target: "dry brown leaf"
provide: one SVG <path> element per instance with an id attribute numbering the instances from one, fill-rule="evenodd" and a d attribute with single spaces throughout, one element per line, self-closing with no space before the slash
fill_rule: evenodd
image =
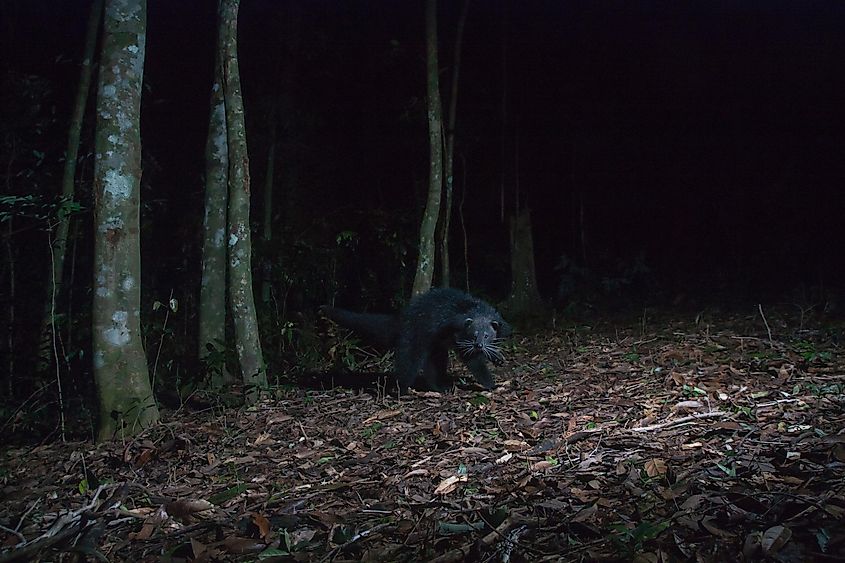
<path id="1" fill-rule="evenodd" d="M 529 444 L 522 440 L 508 439 L 503 442 L 505 449 L 509 451 L 520 451 L 529 448 Z"/>
<path id="2" fill-rule="evenodd" d="M 466 475 L 452 475 L 441 482 L 436 488 L 433 494 L 444 495 L 448 494 L 456 489 L 459 483 L 466 482 L 468 479 Z"/>
<path id="3" fill-rule="evenodd" d="M 575 522 L 583 523 L 595 520 L 598 510 L 596 503 L 582 509 L 572 516 L 571 520 Z"/>
<path id="4" fill-rule="evenodd" d="M 557 464 L 545 460 L 537 462 L 531 465 L 531 469 L 534 471 L 545 471 L 553 467 L 557 467 Z"/>
<path id="5" fill-rule="evenodd" d="M 697 410 L 704 408 L 704 404 L 699 401 L 693 400 L 687 400 L 676 403 L 675 408 L 676 410 L 684 412 L 688 411 Z"/>
<path id="6" fill-rule="evenodd" d="M 261 538 L 266 540 L 271 534 L 271 526 L 269 520 L 264 516 L 258 513 L 252 512 L 251 517 L 252 521 L 258 529 L 260 534 Z"/>
<path id="7" fill-rule="evenodd" d="M 789 541 L 792 536 L 792 532 L 790 528 L 779 525 L 768 528 L 764 533 L 760 543 L 764 554 L 768 557 L 774 557 L 781 548 Z"/>
<path id="8" fill-rule="evenodd" d="M 260 540 L 236 536 L 229 536 L 223 541 L 223 545 L 226 551 L 231 554 L 239 555 L 262 552 L 267 547 L 266 543 Z"/>
<path id="9" fill-rule="evenodd" d="M 190 517 L 193 514 L 214 508 L 210 502 L 200 499 L 179 499 L 165 504 L 164 507 L 167 513 L 176 518 L 182 519 Z"/>
<path id="10" fill-rule="evenodd" d="M 661 476 L 665 475 L 668 469 L 665 463 L 662 459 L 654 458 L 649 460 L 644 464 L 644 468 L 648 476 L 652 478 Z"/>
<path id="11" fill-rule="evenodd" d="M 706 517 L 700 520 L 701 526 L 708 530 L 712 534 L 715 536 L 726 539 L 731 539 L 735 537 L 735 534 L 719 527 L 715 522 L 715 518 L 711 517 Z"/>
<path id="12" fill-rule="evenodd" d="M 402 414 L 404 411 L 397 409 L 393 410 L 385 410 L 377 412 L 376 414 L 364 420 L 363 425 L 367 425 L 377 420 L 385 420 Z"/>

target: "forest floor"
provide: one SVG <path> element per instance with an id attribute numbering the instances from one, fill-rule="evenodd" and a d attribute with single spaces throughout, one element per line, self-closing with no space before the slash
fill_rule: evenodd
<path id="1" fill-rule="evenodd" d="M 843 325 L 804 327 L 798 319 L 769 312 L 766 320 L 755 307 L 743 315 L 660 316 L 558 329 L 513 339 L 493 392 L 482 392 L 465 384 L 450 394 L 416 393 L 399 399 L 373 391 L 287 389 L 255 408 L 165 411 L 162 423 L 132 440 L 106 444 L 58 443 L 0 451 L 0 562 L 38 558 L 123 561 L 588 561 L 592 560 L 677 561 L 841 561 L 845 556 L 845 358 L 841 352 Z"/>

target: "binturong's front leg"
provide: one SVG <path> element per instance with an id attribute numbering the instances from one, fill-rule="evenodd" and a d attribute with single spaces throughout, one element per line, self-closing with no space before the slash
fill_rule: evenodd
<path id="1" fill-rule="evenodd" d="M 461 356 L 461 357 L 468 369 L 473 375 L 477 382 L 486 389 L 493 389 L 495 386 L 495 382 L 494 377 L 489 370 L 486 364 L 486 360 L 482 354 L 476 354 L 471 357 Z"/>

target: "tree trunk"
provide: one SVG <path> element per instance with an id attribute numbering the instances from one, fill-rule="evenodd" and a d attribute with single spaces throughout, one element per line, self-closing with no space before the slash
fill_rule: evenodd
<path id="1" fill-rule="evenodd" d="M 244 111 L 241 94 L 237 50 L 237 23 L 239 0 L 220 0 L 220 30 L 224 34 L 225 50 L 222 55 L 229 159 L 228 259 L 229 271 L 229 299 L 235 327 L 236 348 L 246 392 L 245 397 L 248 405 L 256 402 L 267 383 L 264 361 L 260 343 L 254 297 L 251 264 L 250 202 L 249 165 L 245 132 Z"/>
<path id="2" fill-rule="evenodd" d="M 99 24 L 102 18 L 103 0 L 94 0 L 89 14 L 79 78 L 71 117 L 68 128 L 68 140 L 61 187 L 61 201 L 54 232 L 50 232 L 52 249 L 50 278 L 45 286 L 46 291 L 45 304 L 41 325 L 41 343 L 45 344 L 52 358 L 56 337 L 55 316 L 57 304 L 62 300 L 64 292 L 64 267 L 66 259 L 69 228 L 72 217 L 68 207 L 74 199 L 75 189 L 76 166 L 84 114 L 90 88 L 94 55 Z M 53 358 L 58 365 L 60 358 Z M 50 358 L 44 357 L 45 363 Z"/>
<path id="3" fill-rule="evenodd" d="M 273 206 L 273 194 L 275 170 L 276 135 L 275 110 L 271 112 L 270 121 L 271 125 L 270 144 L 268 151 L 263 199 L 264 203 L 262 238 L 268 251 L 272 240 Z M 268 305 L 271 299 L 272 279 L 272 265 L 268 257 L 262 267 L 262 278 L 261 282 L 262 292 L 262 302 Z"/>
<path id="4" fill-rule="evenodd" d="M 69 127 L 68 141 L 62 179 L 62 200 L 67 201 L 72 201 L 74 197 L 74 182 L 76 174 L 76 167 L 83 120 L 91 82 L 94 53 L 96 45 L 97 34 L 103 10 L 103 0 L 94 0 L 87 24 L 84 48 L 79 80 Z M 58 286 L 57 291 L 59 295 L 62 282 L 70 220 L 70 217 L 60 217 L 60 221 L 57 227 L 54 245 L 54 253 L 53 276 Z"/>
<path id="5" fill-rule="evenodd" d="M 535 317 L 543 314 L 543 304 L 537 288 L 533 244 L 532 225 L 530 211 L 527 207 L 511 218 L 511 268 L 512 282 L 511 293 L 507 301 L 502 308 L 513 318 Z"/>
<path id="6" fill-rule="evenodd" d="M 444 174 L 446 179 L 444 192 L 445 200 L 441 210 L 442 225 L 440 243 L 441 269 L 441 285 L 448 288 L 451 282 L 450 277 L 449 242 L 453 189 L 454 184 L 453 177 L 454 148 L 458 86 L 461 56 L 463 32 L 469 8 L 469 0 L 464 0 L 456 31 L 454 58 L 453 65 L 447 129 L 446 134 L 446 151 L 444 167 Z"/>
<path id="7" fill-rule="evenodd" d="M 507 3 L 503 2 L 502 5 L 501 24 L 502 28 L 501 59 L 502 84 L 500 112 L 501 126 L 500 153 L 500 221 L 504 226 L 506 213 L 505 214 L 506 168 L 506 149 L 507 145 L 506 141 L 508 118 L 508 68 L 507 64 L 508 50 L 508 32 Z"/>
<path id="8" fill-rule="evenodd" d="M 218 34 L 214 81 L 212 85 L 208 136 L 206 146 L 206 182 L 202 273 L 199 309 L 199 358 L 206 361 L 212 350 L 225 349 L 226 295 L 227 268 L 226 263 L 226 241 L 229 161 L 226 120 L 226 110 L 223 89 L 222 57 L 224 46 L 225 35 L 221 27 Z M 225 362 L 216 359 L 217 365 L 211 365 L 211 388 L 220 388 L 232 383 L 234 379 L 226 368 Z"/>
<path id="9" fill-rule="evenodd" d="M 107 0 L 105 11 L 97 107 L 97 122 L 95 142 L 94 216 L 95 226 L 94 260 L 93 332 L 92 339 L 94 372 L 100 408 L 99 439 L 106 440 L 117 436 L 132 435 L 156 422 L 159 415 L 153 396 L 140 333 L 140 274 L 139 193 L 141 170 L 140 110 L 146 35 L 146 0 Z"/>
<path id="10" fill-rule="evenodd" d="M 418 261 L 413 286 L 413 295 L 419 295 L 431 288 L 434 270 L 434 235 L 440 208 L 443 167 L 442 140 L 442 115 L 439 92 L 437 45 L 436 0 L 426 0 L 426 49 L 427 71 L 427 108 L 430 149 L 430 173 L 427 203 L 421 223 Z"/>

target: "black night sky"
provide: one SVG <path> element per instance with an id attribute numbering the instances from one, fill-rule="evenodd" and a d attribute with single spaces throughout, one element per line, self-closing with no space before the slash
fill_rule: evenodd
<path id="1" fill-rule="evenodd" d="M 471 287 L 489 296 L 505 297 L 509 283 L 507 218 L 516 202 L 533 210 L 536 261 L 541 293 L 560 304 L 561 256 L 606 277 L 638 259 L 647 266 L 656 295 L 671 299 L 680 291 L 751 299 L 813 286 L 841 292 L 844 166 L 845 6 L 840 2 L 747 1 L 723 2 L 473 0 L 467 19 L 457 118 L 456 207 L 463 196 L 469 243 Z M 276 228 L 288 242 L 351 230 L 362 234 L 357 256 L 380 264 L 370 276 L 359 270 L 336 289 L 349 295 L 379 287 L 388 295 L 407 289 L 428 172 L 423 5 L 417 1 L 325 0 L 304 2 L 243 0 L 240 21 L 240 61 L 248 124 L 253 193 L 260 194 L 266 177 L 266 158 L 273 122 L 279 144 L 274 182 Z M 196 283 L 202 204 L 203 157 L 216 25 L 216 2 L 149 0 L 143 119 L 146 277 L 155 291 L 165 291 L 177 278 Z M 54 137 L 41 137 L 50 178 L 58 180 L 67 118 L 76 83 L 88 1 L 6 0 L 2 6 L 2 64 L 5 77 L 39 75 L 51 85 L 42 102 L 55 109 Z M 459 2 L 439 2 L 441 90 L 446 108 Z M 408 251 L 389 266 L 367 246 L 386 231 L 365 232 L 374 215 L 400 237 Z M 453 222 L 453 263 L 463 273 L 461 234 Z M 263 212 L 259 194 L 252 208 L 256 227 Z M 499 197 L 504 176 L 505 223 Z M 397 280 L 403 259 L 407 277 Z M 49 193 L 47 180 L 37 188 Z"/>

